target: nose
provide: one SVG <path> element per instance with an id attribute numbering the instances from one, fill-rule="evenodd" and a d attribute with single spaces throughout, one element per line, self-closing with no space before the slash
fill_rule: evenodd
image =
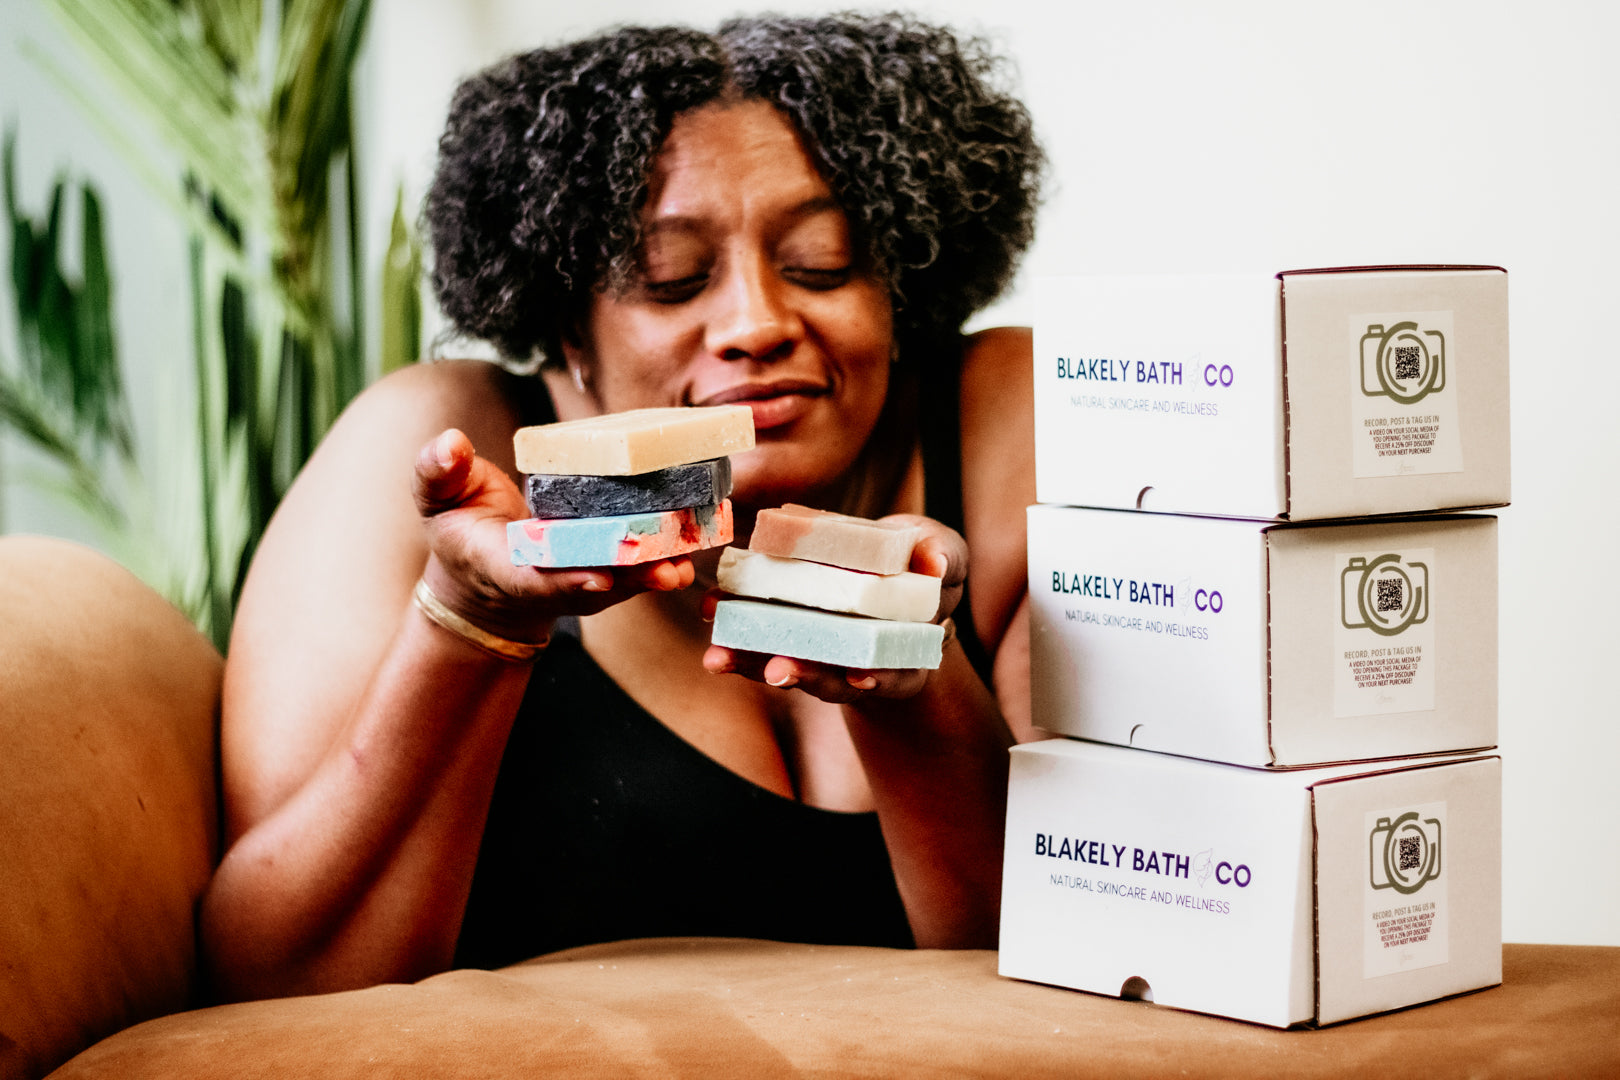
<path id="1" fill-rule="evenodd" d="M 715 305 L 706 327 L 706 344 L 713 354 L 727 360 L 748 360 L 770 362 L 788 358 L 803 333 L 803 323 L 790 301 L 787 283 L 781 280 L 767 260 L 755 255 L 732 260 L 719 289 L 714 290 Z"/>

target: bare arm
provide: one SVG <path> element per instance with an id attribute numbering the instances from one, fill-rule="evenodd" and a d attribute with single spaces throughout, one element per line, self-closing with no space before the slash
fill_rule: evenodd
<path id="1" fill-rule="evenodd" d="M 528 679 L 528 667 L 493 657 L 429 621 L 409 600 L 416 578 L 423 575 L 451 609 L 491 632 L 517 640 L 541 640 L 559 612 L 596 610 L 645 587 L 679 587 L 691 567 L 662 562 L 636 574 L 589 571 L 546 572 L 510 566 L 504 542 L 504 522 L 526 514 L 510 471 L 510 435 L 516 420 L 499 389 L 500 374 L 479 365 L 412 368 L 369 391 L 342 418 L 286 498 L 260 547 L 240 605 L 227 666 L 221 738 L 227 853 L 203 902 L 203 944 L 219 993 L 234 997 L 286 994 L 416 978 L 448 966 L 453 954 L 500 757 Z M 474 440 L 441 429 L 460 421 Z M 473 456 L 473 441 L 491 458 Z"/>
<path id="2" fill-rule="evenodd" d="M 1035 502 L 1032 334 L 1025 328 L 1000 328 L 979 333 L 968 341 L 961 387 L 964 531 L 972 556 L 975 625 L 993 658 L 993 688 L 1005 720 L 1019 742 L 1044 736 L 1032 726 L 1029 698 L 1029 619 L 1026 508 Z"/>

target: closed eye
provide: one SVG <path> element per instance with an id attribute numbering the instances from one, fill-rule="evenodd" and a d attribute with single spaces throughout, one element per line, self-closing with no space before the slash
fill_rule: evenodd
<path id="1" fill-rule="evenodd" d="M 835 289 L 847 283 L 851 278 L 852 267 L 847 265 L 839 268 L 792 267 L 784 269 L 783 274 L 788 280 L 802 287 L 819 291 Z"/>
<path id="2" fill-rule="evenodd" d="M 703 290 L 708 281 L 708 274 L 700 274 L 664 281 L 646 281 L 642 286 L 649 298 L 656 303 L 665 304 L 676 304 L 684 302 L 694 297 Z"/>

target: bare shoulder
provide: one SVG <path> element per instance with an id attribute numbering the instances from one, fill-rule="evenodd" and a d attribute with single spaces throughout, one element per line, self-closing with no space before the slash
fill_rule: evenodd
<path id="1" fill-rule="evenodd" d="M 1028 385 L 1032 385 L 1033 342 L 1031 329 L 1027 327 L 997 327 L 978 332 L 968 337 L 964 345 L 963 374 L 964 391 L 971 381 L 1002 380 L 1013 376 Z"/>
<path id="2" fill-rule="evenodd" d="M 395 573 L 414 576 L 426 554 L 418 535 L 412 488 L 415 457 L 425 443 L 448 427 L 461 427 L 484 457 L 512 471 L 511 435 L 520 419 L 509 375 L 494 365 L 476 361 L 417 364 L 398 370 L 366 389 L 348 406 L 316 450 L 281 503 L 267 533 L 259 561 L 273 565 L 284 545 L 297 563 L 308 566 L 301 548 L 323 545 L 331 533 L 342 528 L 347 536 L 371 534 L 379 539 L 369 553 L 368 571 L 395 557 L 416 567 L 400 566 Z M 340 562 L 343 551 L 328 549 L 323 564 Z"/>
<path id="3" fill-rule="evenodd" d="M 986 642 L 999 642 L 1024 595 L 1027 583 L 1025 509 L 1034 499 L 1034 466 L 1032 336 L 1027 328 L 1006 327 L 982 331 L 965 340 L 961 382 L 961 422 L 964 523 L 972 559 L 975 620 Z"/>
<path id="4" fill-rule="evenodd" d="M 969 488 L 965 495 L 995 500 L 998 492 L 1015 502 L 1033 496 L 1033 408 L 1032 337 L 1029 329 L 1008 327 L 987 330 L 968 338 L 964 344 L 960 396 L 964 479 Z"/>
<path id="5" fill-rule="evenodd" d="M 364 391 L 343 414 L 327 442 L 336 450 L 349 449 L 353 439 L 377 449 L 392 449 L 403 442 L 413 453 L 429 438 L 448 427 L 457 427 L 466 432 L 481 455 L 511 469 L 510 435 L 522 421 L 517 395 L 518 378 L 493 364 L 481 361 L 445 361 L 405 366 Z"/>

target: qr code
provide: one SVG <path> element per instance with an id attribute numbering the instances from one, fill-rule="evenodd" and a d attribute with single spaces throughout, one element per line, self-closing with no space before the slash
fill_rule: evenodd
<path id="1" fill-rule="evenodd" d="M 1408 836 L 1398 838 L 1398 868 L 1403 871 L 1419 869 L 1421 864 L 1420 855 L 1420 842 L 1417 836 Z"/>
<path id="2" fill-rule="evenodd" d="M 1399 380 L 1417 379 L 1421 376 L 1421 360 L 1420 349 L 1416 346 L 1398 346 L 1394 349 L 1395 357 L 1395 378 Z"/>
<path id="3" fill-rule="evenodd" d="M 1377 594 L 1376 603 L 1376 610 L 1380 612 L 1399 611 L 1404 608 L 1403 588 L 1404 582 L 1398 578 L 1379 579 L 1375 582 Z"/>

